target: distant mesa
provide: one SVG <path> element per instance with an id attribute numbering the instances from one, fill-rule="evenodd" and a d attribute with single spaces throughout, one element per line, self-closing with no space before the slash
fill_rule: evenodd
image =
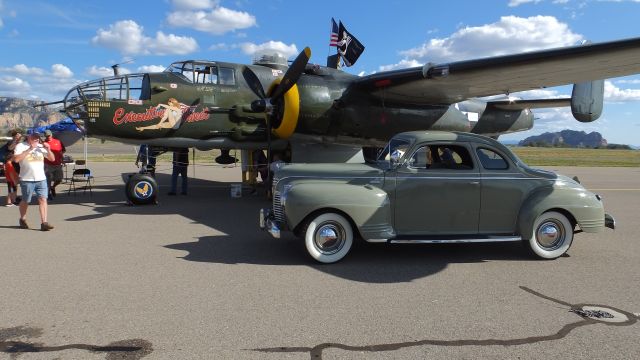
<path id="1" fill-rule="evenodd" d="M 15 128 L 20 128 L 24 129 L 41 126 L 54 123 L 66 117 L 67 116 L 59 112 L 57 108 L 45 107 L 34 108 L 33 106 L 43 103 L 43 101 L 28 100 L 24 99 L 8 97 L 0 97 L 0 129 L 5 130 Z"/>
<path id="2" fill-rule="evenodd" d="M 519 146 L 559 147 L 593 148 L 607 148 L 609 144 L 600 133 L 596 132 L 587 133 L 583 131 L 565 130 L 558 132 L 549 132 L 534 136 L 529 137 L 519 142 Z"/>

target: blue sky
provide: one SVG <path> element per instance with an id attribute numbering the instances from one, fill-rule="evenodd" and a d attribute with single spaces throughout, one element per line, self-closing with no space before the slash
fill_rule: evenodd
<path id="1" fill-rule="evenodd" d="M 557 0 L 435 1 L 353 1 L 235 0 L 75 1 L 0 0 L 0 96 L 58 100 L 76 83 L 112 74 L 109 65 L 130 61 L 123 66 L 124 71 L 136 72 L 162 69 L 175 60 L 191 58 L 247 63 L 262 52 L 276 50 L 291 58 L 308 45 L 313 51 L 311 62 L 324 64 L 331 50 L 328 46 L 330 18 L 339 19 L 367 48 L 349 73 L 365 74 L 433 62 L 444 62 L 572 45 L 584 40 L 599 42 L 640 36 L 640 1 Z M 601 132 L 609 142 L 640 145 L 640 75 L 608 80 L 605 92 L 605 107 L 602 118 L 587 125 L 573 120 L 568 109 L 538 110 L 536 124 L 532 130 L 502 137 L 511 140 L 548 131 L 567 129 Z M 570 96 L 571 87 L 562 87 L 516 95 L 525 98 Z"/>

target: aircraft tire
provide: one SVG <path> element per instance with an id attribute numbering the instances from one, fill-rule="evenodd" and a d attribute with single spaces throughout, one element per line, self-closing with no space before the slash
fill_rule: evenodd
<path id="1" fill-rule="evenodd" d="M 152 176 L 144 174 L 135 174 L 128 179 L 126 186 L 126 195 L 128 199 L 132 204 L 137 205 L 155 204 L 158 192 L 158 186 L 156 181 Z"/>

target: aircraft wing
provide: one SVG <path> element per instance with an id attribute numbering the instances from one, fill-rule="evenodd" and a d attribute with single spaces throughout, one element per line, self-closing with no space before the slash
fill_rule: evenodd
<path id="1" fill-rule="evenodd" d="M 439 64 L 428 64 L 424 66 L 378 73 L 357 79 L 355 86 L 358 90 L 365 91 L 378 98 L 395 103 L 420 105 L 453 104 L 470 98 L 512 93 L 523 91 L 617 77 L 640 73 L 640 37 L 616 41 L 584 45 L 471 60 Z"/>

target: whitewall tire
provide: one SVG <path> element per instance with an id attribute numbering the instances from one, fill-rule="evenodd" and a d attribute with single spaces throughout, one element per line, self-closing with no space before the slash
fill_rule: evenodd
<path id="1" fill-rule="evenodd" d="M 529 240 L 529 245 L 530 249 L 535 256 L 544 259 L 555 259 L 561 256 L 568 251 L 572 243 L 574 233 L 571 221 L 563 214 L 555 211 L 551 211 L 542 214 L 536 219 L 533 225 L 532 234 Z"/>
<path id="2" fill-rule="evenodd" d="M 351 248 L 353 241 L 353 230 L 349 221 L 341 215 L 334 213 L 323 213 L 312 219 L 308 224 L 304 233 L 305 243 L 308 253 L 316 260 L 323 263 L 334 263 L 344 258 Z"/>

